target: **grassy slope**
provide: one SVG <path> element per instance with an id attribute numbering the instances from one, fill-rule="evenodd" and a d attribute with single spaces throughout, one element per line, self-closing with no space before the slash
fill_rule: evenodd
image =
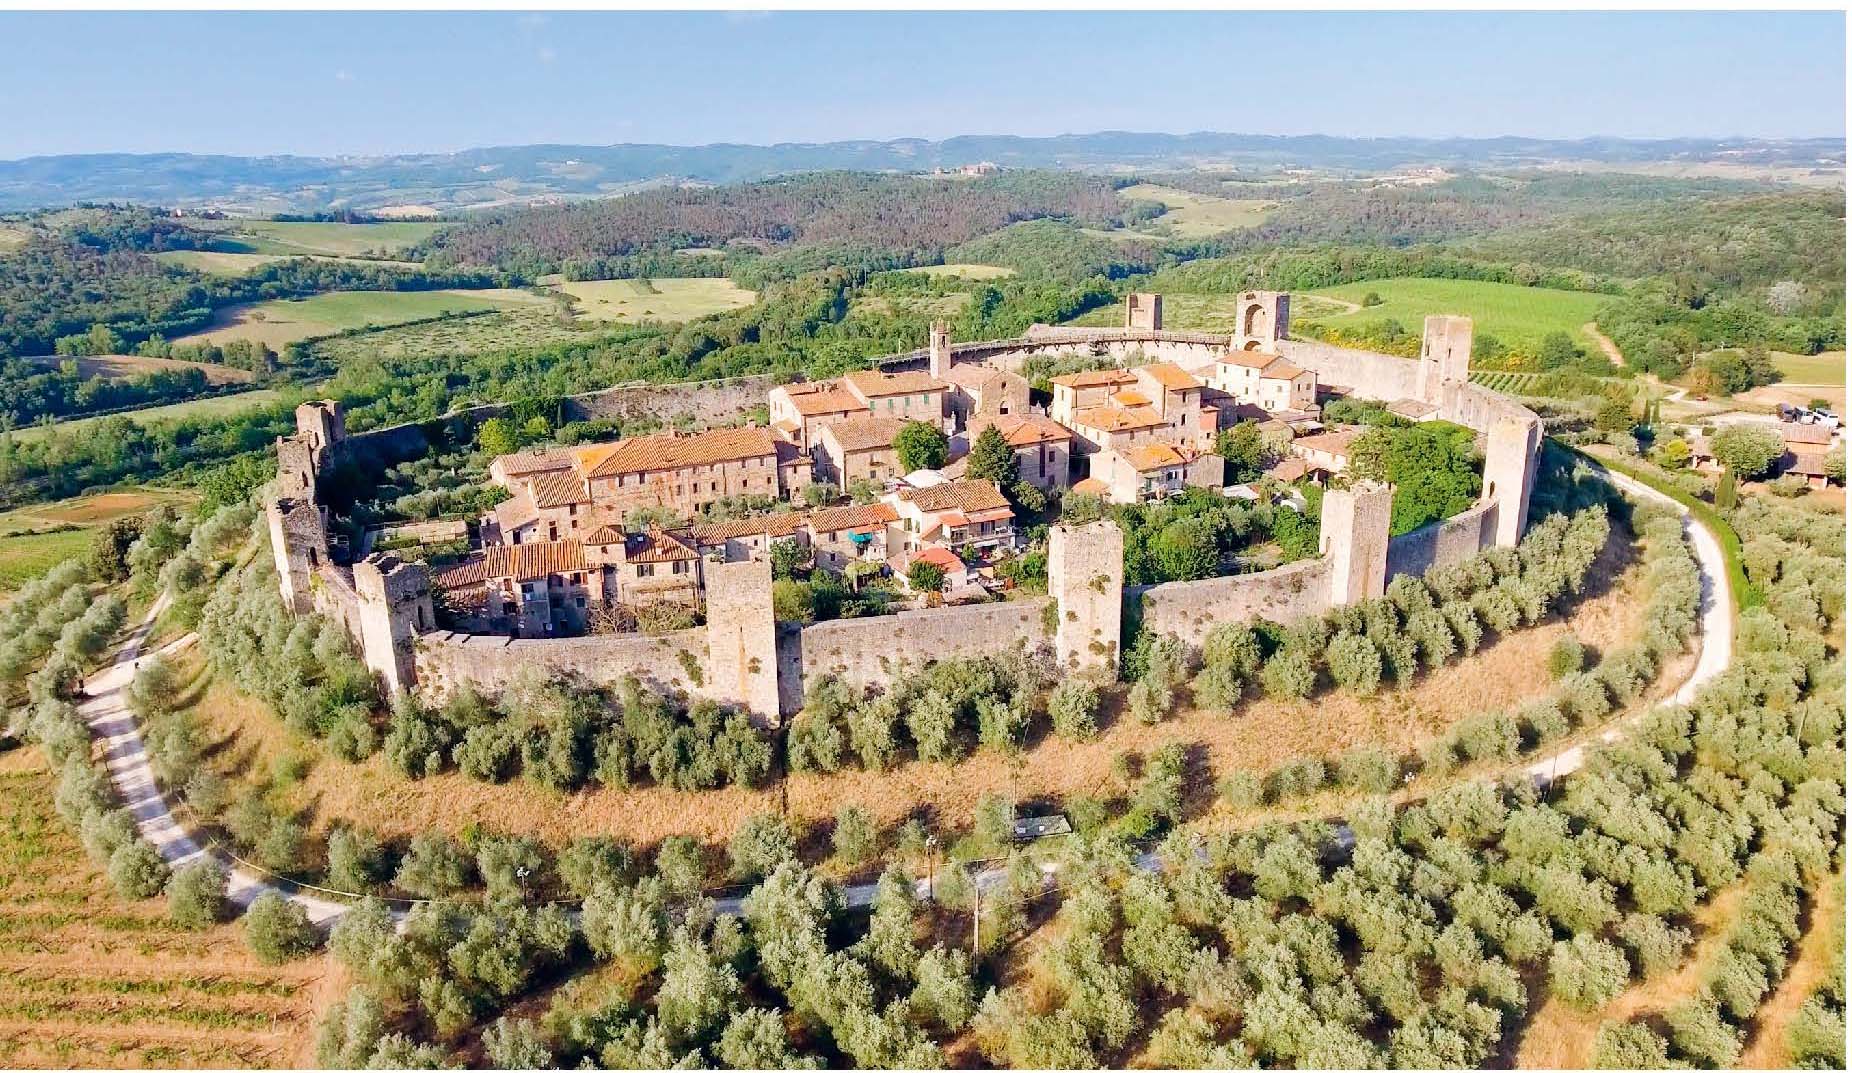
<path id="1" fill-rule="evenodd" d="M 430 222 L 390 222 L 349 224 L 328 222 L 231 221 L 216 229 L 224 231 L 223 252 L 288 256 L 310 254 L 346 256 L 399 252 L 422 241 L 444 225 Z"/>
<path id="2" fill-rule="evenodd" d="M 22 508 L 0 514 L 0 597 L 12 591 L 25 581 L 65 559 L 85 555 L 91 545 L 93 530 L 119 517 L 146 511 L 161 502 L 188 503 L 194 499 L 190 493 L 161 489 L 145 489 L 134 493 L 109 493 Z"/>
<path id="3" fill-rule="evenodd" d="M 540 300 L 524 291 L 443 291 L 354 291 L 327 293 L 300 300 L 277 300 L 231 306 L 218 310 L 211 328 L 184 337 L 178 342 L 223 341 L 240 338 L 261 340 L 275 349 L 296 340 L 370 326 L 386 326 L 435 317 L 445 313 L 462 313 L 499 310 L 533 303 Z"/>
<path id="4" fill-rule="evenodd" d="M 110 416 L 122 416 L 141 424 L 190 416 L 208 416 L 228 414 L 265 405 L 281 397 L 279 392 L 269 389 L 258 389 L 228 395 L 214 396 L 136 410 Z M 24 443 L 41 438 L 53 431 L 69 431 L 91 423 L 108 419 L 104 417 L 88 417 L 46 426 L 35 425 L 15 430 L 11 433 Z"/>
<path id="5" fill-rule="evenodd" d="M 1581 326 L 1593 319 L 1595 311 L 1614 299 L 1605 295 L 1466 280 L 1399 278 L 1354 283 L 1316 290 L 1310 293 L 1358 303 L 1374 291 L 1384 302 L 1353 313 L 1325 313 L 1318 316 L 1319 321 L 1335 327 L 1360 325 L 1375 320 L 1396 319 L 1409 331 L 1418 333 L 1426 315 L 1448 314 L 1472 316 L 1476 333 L 1489 333 L 1507 344 L 1538 344 L 1549 332 L 1562 331 L 1581 343 Z"/>
<path id="6" fill-rule="evenodd" d="M 1157 222 L 1168 228 L 1174 237 L 1185 239 L 1201 238 L 1231 230 L 1256 226 L 1265 220 L 1274 202 L 1213 197 L 1185 190 L 1144 183 L 1120 189 L 1120 196 L 1129 200 L 1155 201 L 1164 204 L 1168 210 Z"/>
<path id="7" fill-rule="evenodd" d="M 931 276 L 944 276 L 975 280 L 984 280 L 1008 277 L 1015 274 L 1015 270 L 1005 267 L 989 265 L 964 263 L 953 263 L 949 264 L 923 266 L 901 270 Z"/>
<path id="8" fill-rule="evenodd" d="M 757 298 L 756 292 L 745 290 L 725 277 L 705 278 L 686 278 L 630 279 L 563 282 L 559 288 L 576 299 L 579 318 L 583 320 L 641 322 L 645 321 L 680 322 L 751 305 Z"/>

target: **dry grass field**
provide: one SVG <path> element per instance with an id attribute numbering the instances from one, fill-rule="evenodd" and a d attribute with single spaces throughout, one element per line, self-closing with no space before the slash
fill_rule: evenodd
<path id="1" fill-rule="evenodd" d="M 1007 793 L 1020 799 L 1116 791 L 1115 758 L 1175 741 L 1198 744 L 1203 758 L 1216 774 L 1240 767 L 1263 771 L 1298 755 L 1336 753 L 1357 744 L 1415 747 L 1467 716 L 1541 696 L 1553 687 L 1544 667 L 1547 649 L 1566 628 L 1599 650 L 1632 637 L 1639 594 L 1627 544 L 1617 539 L 1602 565 L 1618 582 L 1581 602 L 1565 622 L 1519 631 L 1409 688 L 1363 699 L 1332 693 L 1309 702 L 1250 701 L 1233 717 L 1187 708 L 1156 727 L 1112 715 L 1098 740 L 1079 744 L 1046 736 L 1014 759 L 983 752 L 955 766 L 913 762 L 882 773 L 850 769 L 831 775 L 793 775 L 781 789 L 790 817 L 807 822 L 826 822 L 843 804 L 859 804 L 885 827 L 919 809 L 949 826 L 967 825 L 981 795 Z M 481 783 L 454 772 L 414 782 L 398 774 L 381 755 L 355 766 L 329 756 L 318 742 L 294 735 L 271 712 L 218 682 L 210 682 L 197 708 L 217 765 L 231 777 L 260 782 L 287 753 L 309 760 L 307 773 L 287 791 L 287 803 L 308 813 L 318 828 L 344 818 L 395 837 L 433 828 L 458 832 L 471 825 L 533 833 L 556 843 L 586 833 L 615 833 L 643 845 L 680 832 L 723 843 L 749 815 L 779 809 L 781 788 L 684 792 L 655 787 L 558 794 L 518 780 L 502 785 Z M 1236 818 L 1218 813 L 1209 822 Z"/>
<path id="2" fill-rule="evenodd" d="M 256 377 L 251 371 L 207 362 L 197 362 L 133 355 L 109 355 L 103 356 L 70 358 L 49 356 L 25 359 L 54 367 L 65 361 L 77 362 L 79 376 L 85 378 L 124 379 L 156 372 L 185 371 L 191 369 L 201 369 L 210 385 L 251 383 Z"/>
<path id="3" fill-rule="evenodd" d="M 579 318 L 583 320 L 632 323 L 653 322 L 677 323 L 752 305 L 757 299 L 757 293 L 742 288 L 726 277 L 692 277 L 684 278 L 629 279 L 562 282 L 558 288 L 575 299 Z"/>
<path id="4" fill-rule="evenodd" d="M 1214 197 L 1186 190 L 1146 183 L 1141 183 L 1118 190 L 1120 197 L 1129 200 L 1153 201 L 1164 204 L 1168 210 L 1155 222 L 1174 237 L 1184 239 L 1200 238 L 1232 230 L 1256 226 L 1265 221 L 1274 201 Z"/>
<path id="5" fill-rule="evenodd" d="M 0 758 L 0 1065 L 17 1068 L 296 1067 L 303 1059 L 328 962 L 322 958 L 276 967 L 263 966 L 248 952 L 236 923 L 193 933 L 169 922 L 164 898 L 130 903 L 117 896 L 51 807 L 55 781 L 35 751 L 20 750 Z"/>
<path id="6" fill-rule="evenodd" d="M 1837 952 L 1844 948 L 1846 916 L 1846 875 L 1843 869 L 1823 882 L 1810 896 L 1806 910 L 1806 930 L 1789 971 L 1764 1003 L 1738 1065 L 1746 1069 L 1782 1069 L 1794 1066 L 1787 1042 L 1788 1029 L 1796 1013 L 1841 961 Z"/>
<path id="7" fill-rule="evenodd" d="M 584 339 L 609 325 L 586 322 L 562 323 L 551 305 L 513 306 L 489 315 L 431 321 L 384 328 L 359 335 L 330 337 L 311 344 L 313 355 L 338 366 L 356 360 L 382 360 L 435 353 L 470 354 L 515 347 L 533 347 Z"/>
<path id="8" fill-rule="evenodd" d="M 24 442 L 40 438 L 53 433 L 70 431 L 92 423 L 122 417 L 141 425 L 187 417 L 206 417 L 224 415 L 269 404 L 282 397 L 280 391 L 263 388 L 229 394 L 209 396 L 158 406 L 148 407 L 119 414 L 79 418 L 50 425 L 34 425 L 14 430 L 9 434 Z"/>
<path id="9" fill-rule="evenodd" d="M 428 237 L 443 225 L 431 222 L 407 221 L 369 223 L 251 220 L 235 220 L 206 225 L 226 236 L 220 245 L 225 252 L 282 256 L 378 257 L 399 253 Z"/>

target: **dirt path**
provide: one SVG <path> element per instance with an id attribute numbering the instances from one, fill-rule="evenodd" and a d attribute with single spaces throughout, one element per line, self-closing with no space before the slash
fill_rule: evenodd
<path id="1" fill-rule="evenodd" d="M 1595 322 L 1591 321 L 1582 325 L 1582 331 L 1592 339 L 1615 367 L 1624 367 L 1625 361 L 1623 354 L 1615 343 L 1600 330 Z"/>
<path id="2" fill-rule="evenodd" d="M 1794 1065 L 1787 1044 L 1788 1029 L 1796 1013 L 1832 971 L 1835 944 L 1843 942 L 1846 876 L 1843 870 L 1827 878 L 1811 895 L 1810 926 L 1800 941 L 1794 964 L 1755 1016 L 1749 1042 L 1737 1065 L 1745 1069 L 1784 1069 Z"/>
<path id="3" fill-rule="evenodd" d="M 164 594 L 117 649 L 111 664 L 85 680 L 87 697 L 78 708 L 93 732 L 105 744 L 105 764 L 118 796 L 134 817 L 140 833 L 156 846 L 171 866 L 176 868 L 211 853 L 228 870 L 228 895 L 240 906 L 246 906 L 265 890 L 277 889 L 304 907 L 312 921 L 323 924 L 342 914 L 348 905 L 288 887 L 249 870 L 217 850 L 204 847 L 173 813 L 155 778 L 137 722 L 128 705 L 127 689 L 136 675 L 143 646 L 157 618 L 169 602 Z M 166 646 L 162 651 L 176 651 L 196 641 L 195 634 L 188 634 Z"/>

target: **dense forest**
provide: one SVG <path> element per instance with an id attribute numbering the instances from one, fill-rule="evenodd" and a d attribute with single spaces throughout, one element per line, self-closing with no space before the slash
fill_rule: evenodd
<path id="1" fill-rule="evenodd" d="M 440 232 L 428 245 L 435 264 L 495 265 L 518 272 L 571 271 L 575 262 L 659 250 L 744 244 L 768 249 L 796 245 L 857 244 L 926 255 L 1027 219 L 1059 216 L 1107 225 L 1126 210 L 1110 179 L 1069 173 L 1022 172 L 972 180 L 834 172 L 714 188 L 661 188 L 621 198 L 507 212 L 486 220 Z"/>

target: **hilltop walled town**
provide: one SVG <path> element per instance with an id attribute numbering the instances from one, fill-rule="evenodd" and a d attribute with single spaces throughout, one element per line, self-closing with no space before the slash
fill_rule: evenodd
<path id="1" fill-rule="evenodd" d="M 337 403 L 309 403 L 298 410 L 298 433 L 279 442 L 282 475 L 268 513 L 283 597 L 297 611 L 319 610 L 345 623 L 389 689 L 443 691 L 466 681 L 494 687 L 528 664 L 609 682 L 633 674 L 657 688 L 739 703 L 770 723 L 799 705 L 807 672 L 875 684 L 904 666 L 1011 645 L 1048 645 L 1069 669 L 1115 667 L 1125 603 L 1136 599 L 1144 627 L 1196 640 L 1213 622 L 1254 617 L 1283 622 L 1381 593 L 1389 577 L 1460 559 L 1521 536 L 1541 440 L 1540 419 L 1516 402 L 1468 383 L 1471 320 L 1430 316 L 1417 361 L 1291 339 L 1288 295 L 1254 291 L 1240 296 L 1240 330 L 1229 335 L 1164 330 L 1160 295 L 1131 294 L 1118 330 L 1037 326 L 1017 339 L 958 344 L 936 323 L 925 348 L 832 380 L 775 385 L 765 401 L 770 425 L 733 425 L 500 455 L 489 466 L 490 479 L 508 494 L 475 525 L 475 549 L 459 562 L 433 569 L 386 551 L 340 565 L 326 506 L 317 500 L 317 474 L 371 432 L 349 439 Z M 1042 492 L 1126 504 L 1156 501 L 1192 488 L 1303 511 L 1305 483 L 1323 486 L 1318 558 L 1270 569 L 1136 588 L 1125 585 L 1119 529 L 1109 521 L 1049 527 L 1047 597 L 1017 592 L 995 567 L 1024 541 L 1011 489 L 966 473 L 975 444 L 993 429 L 1013 454 L 1020 481 Z M 1389 487 L 1344 478 L 1357 429 L 1323 422 L 1324 399 L 1377 399 L 1403 421 L 1445 420 L 1473 429 L 1484 457 L 1482 494 L 1472 508 L 1412 533 L 1389 537 Z M 894 613 L 800 626 L 774 616 L 771 563 L 783 544 L 809 562 L 859 578 L 886 576 L 907 598 Z M 1216 434 L 1249 421 L 1285 450 L 1261 480 L 1226 485 Z M 903 438 L 918 425 L 944 439 L 944 463 L 910 470 L 901 464 Z M 1039 405 L 1021 368 L 1034 357 L 1073 361 L 1087 368 L 1050 377 L 1047 401 Z M 742 516 L 714 519 L 703 509 L 730 501 L 764 505 Z"/>

